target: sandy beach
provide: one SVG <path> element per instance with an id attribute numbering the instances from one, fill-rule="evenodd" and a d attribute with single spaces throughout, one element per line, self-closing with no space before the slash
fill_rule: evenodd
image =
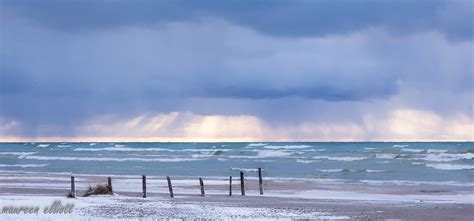
<path id="1" fill-rule="evenodd" d="M 2 173 L 0 177 L 0 205 L 3 209 L 8 206 L 21 207 L 21 206 L 40 207 L 39 214 L 0 214 L 2 220 L 62 220 L 66 219 L 81 220 L 123 219 L 181 219 L 185 220 L 206 219 L 304 219 L 326 220 L 328 219 L 365 220 L 383 219 L 398 220 L 470 220 L 474 215 L 474 194 L 470 191 L 451 191 L 442 187 L 429 189 L 425 188 L 389 185 L 347 185 L 335 184 L 330 181 L 292 180 L 264 180 L 264 196 L 259 196 L 257 180 L 251 177 L 246 178 L 246 196 L 241 196 L 239 179 L 233 181 L 233 196 L 228 196 L 228 179 L 221 177 L 204 177 L 206 196 L 201 198 L 197 177 L 172 177 L 175 198 L 170 198 L 165 177 L 148 177 L 147 182 L 147 199 L 142 198 L 140 176 L 112 176 L 114 195 L 106 195 L 87 197 L 81 197 L 88 186 L 107 182 L 107 175 L 76 175 L 77 198 L 71 199 L 65 198 L 70 186 L 69 176 L 64 174 L 12 173 Z M 45 214 L 42 210 L 59 200 L 62 205 L 75 204 L 71 214 Z"/>

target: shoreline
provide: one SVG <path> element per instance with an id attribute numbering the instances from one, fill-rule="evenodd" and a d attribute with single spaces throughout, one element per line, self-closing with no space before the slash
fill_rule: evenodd
<path id="1" fill-rule="evenodd" d="M 73 213 L 68 217 L 76 220 L 93 219 L 103 219 L 122 218 L 126 219 L 149 218 L 174 218 L 243 219 L 397 219 L 442 220 L 450 219 L 467 220 L 474 216 L 474 193 L 470 191 L 451 191 L 439 189 L 403 188 L 395 186 L 371 185 L 342 185 L 315 183 L 264 180 L 264 196 L 259 195 L 257 179 L 246 179 L 246 196 L 240 196 L 240 185 L 237 176 L 233 184 L 234 196 L 228 196 L 228 180 L 211 177 L 203 177 L 206 193 L 206 197 L 201 197 L 197 177 L 172 177 L 175 198 L 170 198 L 164 177 L 147 176 L 147 190 L 148 198 L 142 199 L 140 176 L 123 176 L 117 175 L 112 177 L 114 196 L 108 195 L 88 197 L 80 197 L 88 185 L 103 184 L 107 183 L 107 177 L 100 175 L 76 175 L 77 199 L 69 199 L 65 197 L 70 187 L 69 177 L 65 175 L 43 174 L 8 173 L 0 175 L 0 192 L 1 206 L 10 205 L 21 205 L 25 203 L 47 205 L 58 199 L 64 202 L 74 202 L 76 206 Z M 63 219 L 65 215 L 43 215 L 31 219 Z M 14 215 L 0 214 L 6 220 L 15 220 Z"/>

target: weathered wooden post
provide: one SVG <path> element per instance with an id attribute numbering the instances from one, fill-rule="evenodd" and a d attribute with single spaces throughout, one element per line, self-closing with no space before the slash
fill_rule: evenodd
<path id="1" fill-rule="evenodd" d="M 260 191 L 260 195 L 263 195 L 263 188 L 262 173 L 262 169 L 260 168 L 258 168 L 259 184 Z"/>
<path id="2" fill-rule="evenodd" d="M 111 193 L 112 194 L 113 194 L 112 181 L 111 177 L 108 177 L 108 187 Z"/>
<path id="3" fill-rule="evenodd" d="M 232 176 L 230 176 L 229 183 L 229 196 L 232 196 Z"/>
<path id="4" fill-rule="evenodd" d="M 203 180 L 200 176 L 199 179 L 201 192 L 201 196 L 205 196 L 205 192 L 204 187 Z"/>
<path id="5" fill-rule="evenodd" d="M 75 198 L 76 194 L 75 187 L 75 177 L 73 176 L 71 176 L 71 192 L 70 196 L 73 198 Z"/>
<path id="6" fill-rule="evenodd" d="M 167 180 L 170 194 L 171 199 L 172 198 L 174 198 L 173 190 L 172 187 L 171 180 L 169 176 L 167 176 Z"/>
<path id="7" fill-rule="evenodd" d="M 245 192 L 244 181 L 244 174 L 242 170 L 240 173 L 241 190 L 241 195 L 244 196 L 245 196 Z"/>
<path id="8" fill-rule="evenodd" d="M 144 175 L 142 175 L 142 184 L 143 198 L 146 198 L 147 197 L 146 186 L 146 176 Z"/>

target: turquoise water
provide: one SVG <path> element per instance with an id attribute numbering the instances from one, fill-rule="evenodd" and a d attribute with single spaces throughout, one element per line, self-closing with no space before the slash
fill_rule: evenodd
<path id="1" fill-rule="evenodd" d="M 0 143 L 0 170 L 6 172 L 18 171 L 87 174 L 161 175 L 184 176 L 227 176 L 237 174 L 240 169 L 253 174 L 255 168 L 262 167 L 266 177 L 284 178 L 335 179 L 350 182 L 382 183 L 386 181 L 404 183 L 414 183 L 421 182 L 472 187 L 474 175 L 474 142 L 424 143 L 377 143 L 348 143 Z"/>

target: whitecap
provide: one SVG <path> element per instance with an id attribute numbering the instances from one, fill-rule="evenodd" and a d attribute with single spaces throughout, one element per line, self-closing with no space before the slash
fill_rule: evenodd
<path id="1" fill-rule="evenodd" d="M 46 148 L 44 147 L 48 147 L 51 145 L 49 144 L 39 144 L 35 147 Z"/>
<path id="2" fill-rule="evenodd" d="M 405 152 L 409 152 L 420 153 L 424 151 L 423 149 L 414 149 L 406 148 L 402 148 L 401 151 Z"/>
<path id="3" fill-rule="evenodd" d="M 230 168 L 231 171 L 236 171 L 251 172 L 258 172 L 258 169 L 252 168 Z M 264 170 L 266 169 L 261 169 Z"/>
<path id="4" fill-rule="evenodd" d="M 32 155 L 38 153 L 36 152 L 0 152 L 0 155 L 11 155 L 18 156 L 18 159 L 22 159 L 26 157 L 27 156 Z"/>
<path id="5" fill-rule="evenodd" d="M 246 146 L 248 147 L 258 147 L 265 146 L 268 144 L 264 143 L 251 143 Z"/>
<path id="6" fill-rule="evenodd" d="M 452 181 L 423 181 L 403 180 L 361 180 L 358 182 L 365 183 L 371 185 L 385 185 L 389 184 L 400 185 L 415 186 L 422 185 L 453 186 L 466 186 L 471 187 L 469 186 L 474 186 L 474 183 L 467 183 Z"/>
<path id="7" fill-rule="evenodd" d="M 444 150 L 440 149 L 442 150 L 438 149 L 429 149 L 428 148 L 427 153 L 443 153 L 448 152 L 448 150 Z"/>
<path id="8" fill-rule="evenodd" d="M 0 164 L 0 167 L 14 167 L 29 168 L 44 167 L 50 164 L 9 164 L 11 165 L 7 164 Z"/>
<path id="9" fill-rule="evenodd" d="M 62 148 L 66 147 L 70 147 L 73 145 L 68 145 L 60 144 L 56 146 Z"/>
<path id="10" fill-rule="evenodd" d="M 319 162 L 315 160 L 307 160 L 297 159 L 296 162 L 301 163 L 307 164 L 315 162 Z"/>
<path id="11" fill-rule="evenodd" d="M 289 156 L 293 153 L 290 152 L 278 150 L 263 150 L 258 152 L 257 157 L 265 158 L 270 157 L 284 157 Z"/>
<path id="12" fill-rule="evenodd" d="M 346 172 L 363 173 L 373 173 L 386 172 L 386 170 L 381 170 L 363 169 L 316 169 L 319 171 L 327 173 L 333 173 Z"/>
<path id="13" fill-rule="evenodd" d="M 316 156 L 312 158 L 315 159 L 324 159 L 338 161 L 355 161 L 367 159 L 366 157 L 338 157 L 322 156 Z"/>
<path id="14" fill-rule="evenodd" d="M 0 155 L 20 155 L 18 156 L 23 155 L 32 155 L 38 152 L 0 152 Z"/>
<path id="15" fill-rule="evenodd" d="M 382 159 L 394 159 L 400 157 L 400 155 L 396 154 L 375 154 L 375 158 Z"/>
<path id="16" fill-rule="evenodd" d="M 52 160 L 73 161 L 115 161 L 119 162 L 128 161 L 133 161 L 154 162 L 179 162 L 192 161 L 203 160 L 205 159 L 185 158 L 117 158 L 95 157 L 64 157 L 44 156 L 26 156 L 26 159 L 37 160 Z"/>
<path id="17" fill-rule="evenodd" d="M 453 164 L 452 164 L 426 164 L 427 167 L 429 167 L 442 170 L 470 170 L 474 169 L 474 166 L 472 165 Z"/>
<path id="18" fill-rule="evenodd" d="M 408 145 L 404 145 L 396 144 L 391 147 L 402 148 L 410 146 Z"/>
<path id="19" fill-rule="evenodd" d="M 440 162 L 446 162 L 459 160 L 468 159 L 466 160 L 474 159 L 474 154 L 472 153 L 455 154 L 441 153 L 439 154 L 428 154 L 423 160 L 429 161 Z"/>
<path id="20" fill-rule="evenodd" d="M 300 149 L 309 148 L 312 146 L 304 145 L 283 145 L 279 146 L 273 145 L 266 145 L 268 146 L 264 146 L 264 148 L 269 149 Z"/>
<path id="21" fill-rule="evenodd" d="M 316 169 L 319 171 L 327 173 L 332 173 L 341 172 L 345 169 Z"/>

